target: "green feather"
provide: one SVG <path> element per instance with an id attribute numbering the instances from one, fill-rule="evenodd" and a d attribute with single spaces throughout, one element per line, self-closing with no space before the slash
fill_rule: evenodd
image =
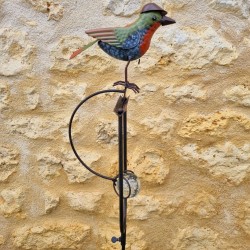
<path id="1" fill-rule="evenodd" d="M 91 42 L 86 45 L 82 48 L 82 52 L 83 51 L 87 49 L 96 43 L 98 40 L 95 40 Z"/>

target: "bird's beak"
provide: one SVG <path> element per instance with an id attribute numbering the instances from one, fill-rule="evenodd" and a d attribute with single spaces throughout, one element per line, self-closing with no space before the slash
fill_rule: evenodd
<path id="1" fill-rule="evenodd" d="M 172 24 L 176 23 L 176 21 L 166 16 L 163 16 L 161 20 L 160 21 L 161 25 L 163 26 Z"/>

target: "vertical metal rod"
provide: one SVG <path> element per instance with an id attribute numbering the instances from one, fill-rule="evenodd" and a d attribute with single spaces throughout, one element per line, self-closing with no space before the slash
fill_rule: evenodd
<path id="1" fill-rule="evenodd" d="M 126 109 L 123 113 L 123 165 L 124 173 L 127 169 L 127 113 Z M 123 202 L 123 221 L 123 233 L 124 247 L 126 244 L 126 228 L 127 210 L 127 199 L 124 199 Z"/>
<path id="2" fill-rule="evenodd" d="M 119 198 L 120 218 L 120 226 L 121 238 L 121 242 L 122 250 L 125 250 L 125 246 L 124 221 L 124 207 L 123 188 L 123 181 L 124 163 L 124 159 L 123 136 L 123 112 L 122 114 L 118 114 L 118 131 L 119 151 Z"/>
<path id="3" fill-rule="evenodd" d="M 119 158 L 119 172 L 118 176 L 119 180 L 119 209 L 120 231 L 121 235 L 119 239 L 122 247 L 122 250 L 125 250 L 126 242 L 126 230 L 127 208 L 127 198 L 124 198 L 123 182 L 124 172 L 126 172 L 127 168 L 127 112 L 126 114 L 128 100 L 127 98 L 123 96 L 123 97 L 120 96 L 115 107 L 114 112 L 117 114 L 118 118 L 118 140 L 119 146 L 118 144 Z M 112 242 L 116 242 L 118 240 L 114 237 L 115 239 L 112 240 Z"/>

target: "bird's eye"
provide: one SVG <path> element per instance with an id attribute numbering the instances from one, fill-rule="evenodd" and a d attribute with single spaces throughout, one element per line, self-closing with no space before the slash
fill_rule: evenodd
<path id="1" fill-rule="evenodd" d="M 155 17 L 154 15 L 152 18 L 153 21 L 156 21 L 157 19 L 156 15 Z"/>

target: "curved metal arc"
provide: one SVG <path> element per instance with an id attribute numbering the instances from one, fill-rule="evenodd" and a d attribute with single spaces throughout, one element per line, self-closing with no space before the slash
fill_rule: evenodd
<path id="1" fill-rule="evenodd" d="M 78 154 L 75 148 L 72 137 L 72 125 L 74 118 L 75 115 L 79 108 L 87 101 L 93 97 L 100 94 L 108 93 L 113 92 L 120 93 L 124 93 L 124 90 L 102 90 L 104 91 L 99 91 L 92 94 L 87 97 L 79 103 L 73 112 L 70 119 L 69 126 L 69 132 L 68 130 L 69 135 L 69 139 L 71 147 L 75 155 L 82 165 L 92 173 L 104 179 L 115 181 L 115 178 L 103 175 L 91 169 L 81 158 Z"/>

